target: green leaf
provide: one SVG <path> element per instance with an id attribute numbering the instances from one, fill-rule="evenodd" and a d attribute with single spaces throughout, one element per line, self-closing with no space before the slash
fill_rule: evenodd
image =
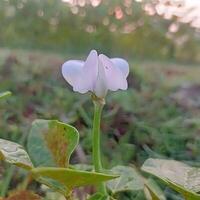
<path id="1" fill-rule="evenodd" d="M 86 200 L 110 200 L 109 197 L 99 193 L 97 193 L 95 194 L 90 197 L 88 197 L 90 198 Z"/>
<path id="2" fill-rule="evenodd" d="M 144 196 L 144 192 L 148 200 L 166 200 L 166 199 L 163 193 L 157 184 L 152 179 L 150 180 L 145 179 L 138 171 L 135 167 L 123 166 L 117 166 L 113 168 L 112 167 L 111 171 L 116 174 L 118 174 L 121 176 L 120 177 L 114 180 L 107 182 L 107 186 L 110 190 L 114 195 L 121 192 L 128 191 L 134 191 L 138 193 L 141 192 L 142 192 Z"/>
<path id="3" fill-rule="evenodd" d="M 149 195 L 150 195 L 150 198 L 148 199 L 155 200 L 166 200 L 166 197 L 165 197 L 163 192 L 154 180 L 150 178 L 151 179 L 147 179 L 145 182 L 145 186 L 144 190 L 145 194 L 147 196 L 147 200 Z"/>
<path id="4" fill-rule="evenodd" d="M 64 185 L 53 179 L 45 177 L 39 176 L 35 177 L 37 176 L 34 176 L 34 179 L 39 182 L 47 186 L 53 190 L 59 193 L 65 195 L 63 196 L 67 196 L 69 191 L 69 188 L 68 188 Z"/>
<path id="5" fill-rule="evenodd" d="M 101 173 L 92 172 L 77 170 L 66 168 L 43 167 L 42 167 L 38 167 L 40 168 L 35 168 L 31 171 L 33 175 L 36 179 L 40 178 L 44 178 L 53 180 L 62 185 L 70 190 L 76 187 L 99 184 L 99 183 L 113 179 L 119 176 L 113 175 L 112 175 Z"/>
<path id="6" fill-rule="evenodd" d="M 174 160 L 154 159 L 149 159 L 142 165 L 142 170 L 155 176 L 163 181 L 169 186 L 175 190 L 180 193 L 187 199 L 196 200 L 200 199 L 200 194 L 195 193 L 200 191 L 200 169 L 192 167 L 189 166 L 185 164 Z"/>
<path id="7" fill-rule="evenodd" d="M 62 167 L 68 167 L 69 163 L 69 160 L 71 155 L 78 143 L 79 138 L 79 134 L 77 130 L 73 127 L 69 125 L 60 122 L 56 120 L 35 120 L 32 125 L 32 126 L 28 139 L 28 148 L 30 156 L 36 166 L 42 166 L 53 167 L 57 166 Z"/>
<path id="8" fill-rule="evenodd" d="M 7 92 L 1 92 L 0 95 L 0 100 L 9 96 L 11 96 L 12 93 L 9 91 L 5 91 Z"/>
<path id="9" fill-rule="evenodd" d="M 111 171 L 115 174 L 119 174 L 120 176 L 120 177 L 114 180 L 109 181 L 107 184 L 107 186 L 112 193 L 114 194 L 125 191 L 134 191 L 143 190 L 144 186 L 144 184 L 142 176 L 138 173 L 136 169 L 132 167 L 122 166 L 117 166 L 111 169 Z"/>
<path id="10" fill-rule="evenodd" d="M 22 146 L 18 144 L 7 140 L 1 139 L 0 140 L 0 160 L 4 160 L 4 161 L 18 166 L 26 169 L 29 170 L 34 167 L 33 166 L 33 165 L 29 157 L 29 156 Z"/>
<path id="11" fill-rule="evenodd" d="M 84 164 L 73 164 L 75 165 L 70 165 L 70 167 L 68 168 L 79 170 L 88 171 L 92 171 L 94 167 L 92 165 Z"/>

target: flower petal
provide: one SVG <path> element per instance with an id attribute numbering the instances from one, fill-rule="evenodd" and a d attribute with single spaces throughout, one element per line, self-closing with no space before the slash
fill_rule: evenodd
<path id="1" fill-rule="evenodd" d="M 78 82 L 79 82 L 79 78 L 81 73 L 81 71 L 84 65 L 84 61 L 78 60 L 70 60 L 66 62 L 62 65 L 62 74 L 65 79 L 71 86 L 75 87 Z"/>
<path id="2" fill-rule="evenodd" d="M 78 86 L 77 91 L 85 91 L 85 92 L 89 91 L 93 91 L 97 76 L 98 70 L 98 56 L 96 50 L 92 50 L 88 56 L 83 67 L 81 71 L 80 77 L 79 88 Z"/>
<path id="3" fill-rule="evenodd" d="M 95 83 L 94 92 L 96 96 L 102 98 L 100 97 L 105 97 L 107 93 L 108 90 L 107 85 L 105 70 L 103 65 L 100 59 L 98 62 L 98 73 L 97 78 Z"/>
<path id="4" fill-rule="evenodd" d="M 127 61 L 121 58 L 113 58 L 111 59 L 110 59 L 114 64 L 116 66 L 121 70 L 125 77 L 127 77 L 129 73 L 129 65 Z"/>
<path id="5" fill-rule="evenodd" d="M 62 73 L 65 79 L 73 88 L 73 90 L 81 93 L 85 93 L 89 91 L 93 91 L 94 85 L 97 77 L 98 67 L 98 59 L 97 52 L 94 50 L 92 50 L 88 56 L 85 62 L 84 61 L 74 60 L 70 60 L 66 62 L 62 65 Z"/>
<path id="6" fill-rule="evenodd" d="M 120 69 L 116 66 L 114 64 L 108 57 L 100 53 L 99 58 L 103 65 L 105 70 L 107 86 L 109 90 L 115 91 L 119 89 L 126 90 L 127 88 L 127 82 L 126 78 Z"/>

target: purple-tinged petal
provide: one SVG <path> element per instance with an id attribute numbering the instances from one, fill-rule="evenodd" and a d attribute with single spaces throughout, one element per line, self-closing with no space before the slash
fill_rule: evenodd
<path id="1" fill-rule="evenodd" d="M 83 67 L 81 71 L 80 80 L 80 84 L 78 89 L 81 90 L 93 91 L 94 85 L 96 81 L 98 70 L 98 56 L 96 50 L 92 50 L 88 56 Z"/>
<path id="2" fill-rule="evenodd" d="M 107 85 L 105 70 L 103 65 L 101 61 L 99 59 L 98 64 L 98 73 L 97 78 L 95 84 L 94 91 L 93 91 L 97 97 L 105 97 L 107 93 L 108 90 Z"/>
<path id="3" fill-rule="evenodd" d="M 74 60 L 70 60 L 64 63 L 62 67 L 62 73 L 66 81 L 72 86 L 74 91 L 82 93 L 85 93 L 89 91 L 93 91 L 94 85 L 97 77 L 98 67 L 98 56 L 96 51 L 94 50 L 92 50 L 88 56 L 85 62 L 84 61 Z"/>
<path id="4" fill-rule="evenodd" d="M 85 62 L 77 60 L 70 60 L 64 63 L 62 67 L 62 73 L 65 79 L 73 88 L 73 90 L 81 93 L 85 93 L 89 91 L 93 92 L 97 97 L 104 98 L 108 90 L 116 91 L 116 90 L 120 89 L 124 90 L 127 89 L 127 81 L 126 79 L 128 75 L 129 71 L 129 65 L 124 59 L 118 58 L 109 59 L 108 57 L 102 54 L 98 56 L 97 52 L 93 49 L 89 54 Z"/>
<path id="5" fill-rule="evenodd" d="M 126 78 L 120 69 L 116 66 L 114 64 L 108 57 L 102 54 L 98 56 L 100 57 L 99 58 L 102 63 L 104 67 L 106 76 L 106 80 L 107 86 L 109 90 L 115 91 L 119 89 L 126 90 L 127 88 L 127 82 Z"/>
<path id="6" fill-rule="evenodd" d="M 75 85 L 79 82 L 79 78 L 81 73 L 81 71 L 84 65 L 84 62 L 79 60 L 68 60 L 70 61 L 66 61 L 62 66 L 62 74 L 65 80 L 73 87 L 75 87 Z"/>
<path id="7" fill-rule="evenodd" d="M 127 78 L 127 77 L 129 73 L 129 65 L 127 61 L 121 58 L 114 58 L 110 59 L 114 64 L 116 66 L 120 69 L 126 78 Z"/>

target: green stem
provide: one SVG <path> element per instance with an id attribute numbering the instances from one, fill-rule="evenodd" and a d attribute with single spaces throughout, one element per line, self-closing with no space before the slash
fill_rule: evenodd
<path id="1" fill-rule="evenodd" d="M 69 192 L 65 197 L 66 200 L 73 200 L 72 193 L 73 192 Z"/>
<path id="2" fill-rule="evenodd" d="M 1 187 L 0 195 L 1 197 L 5 197 L 5 196 L 8 191 L 9 185 L 11 181 L 14 171 L 14 166 L 10 166 L 7 171 L 7 174 L 3 182 L 2 189 Z"/>
<path id="3" fill-rule="evenodd" d="M 101 156 L 100 143 L 100 129 L 101 115 L 103 107 L 103 105 L 102 103 L 98 101 L 94 101 L 94 112 L 93 129 L 92 139 L 93 141 L 93 163 L 95 172 L 101 172 L 102 170 Z M 99 186 L 99 191 L 104 194 L 107 194 L 106 188 L 104 183 L 101 183 Z"/>

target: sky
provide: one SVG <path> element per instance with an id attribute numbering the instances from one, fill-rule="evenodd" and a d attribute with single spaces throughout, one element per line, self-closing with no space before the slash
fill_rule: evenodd
<path id="1" fill-rule="evenodd" d="M 150 14 L 148 15 L 153 15 L 157 14 L 169 20 L 174 16 L 178 17 L 177 18 L 177 22 L 191 24 L 189 25 L 195 28 L 200 29 L 200 0 L 155 0 L 157 1 L 156 5 L 152 2 L 156 2 L 152 0 L 150 0 L 148 4 L 147 2 L 145 7 L 144 5 L 145 11 Z M 96 7 L 100 5 L 103 0 L 63 0 L 61 1 L 66 2 L 72 5 L 80 5 L 85 6 L 86 2 L 91 4 L 92 6 Z M 123 2 L 135 2 L 133 1 L 141 2 L 145 2 L 145 0 L 120 0 Z M 177 6 L 179 2 L 183 2 L 183 6 L 179 7 L 180 6 Z M 171 5 L 166 4 L 165 2 L 171 2 Z"/>
<path id="2" fill-rule="evenodd" d="M 186 1 L 184 2 L 188 5 L 186 6 L 196 6 L 196 5 L 200 6 L 200 0 L 184 0 L 182 1 Z M 89 0 L 94 3 L 94 4 L 100 2 L 100 0 Z M 61 0 L 64 2 L 69 2 L 70 3 L 74 1 L 72 0 Z M 173 0 L 176 1 L 181 1 L 179 0 Z M 81 1 L 83 0 L 78 0 Z M 163 1 L 165 0 L 160 0 Z"/>
<path id="3" fill-rule="evenodd" d="M 200 8 L 200 0 L 185 0 L 185 3 L 189 6 L 199 6 Z"/>
<path id="4" fill-rule="evenodd" d="M 170 19 L 171 16 L 174 15 L 178 17 L 178 21 L 184 23 L 189 23 L 192 27 L 200 29 L 200 0 L 182 0 L 182 2 L 184 2 L 182 7 L 170 6 L 163 6 L 163 4 L 162 2 L 166 0 L 159 0 L 160 4 L 158 4 L 157 9 L 158 13 L 163 13 L 159 15 L 163 15 L 165 19 Z M 171 2 L 180 2 L 180 0 L 171 0 Z"/>

